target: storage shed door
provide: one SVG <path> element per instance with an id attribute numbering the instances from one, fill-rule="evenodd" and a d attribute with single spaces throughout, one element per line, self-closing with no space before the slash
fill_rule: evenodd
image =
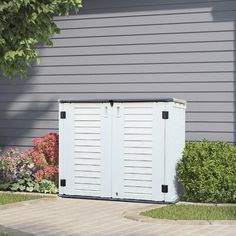
<path id="1" fill-rule="evenodd" d="M 66 186 L 62 188 L 60 194 L 102 197 L 111 197 L 111 136 L 111 107 L 109 103 L 65 103 L 60 105 L 60 111 L 66 112 L 65 120 L 60 116 L 60 143 L 60 179 L 66 179 Z"/>
<path id="2" fill-rule="evenodd" d="M 165 108 L 165 103 L 146 102 L 128 103 L 115 103 L 113 108 L 112 149 L 112 198 L 129 199 L 139 199 L 159 201 L 164 201 L 164 195 L 161 190 L 161 186 L 164 182 L 164 138 L 165 120 L 162 119 L 162 112 Z"/>

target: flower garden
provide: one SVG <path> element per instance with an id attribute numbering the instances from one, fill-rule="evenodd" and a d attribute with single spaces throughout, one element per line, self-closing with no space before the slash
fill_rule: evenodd
<path id="1" fill-rule="evenodd" d="M 28 192 L 51 193 L 58 193 L 58 167 L 59 145 L 58 134 L 54 133 L 50 133 L 40 138 L 35 138 L 32 140 L 33 144 L 33 147 L 21 152 L 18 148 L 8 148 L 0 152 L 0 190 L 21 191 Z"/>

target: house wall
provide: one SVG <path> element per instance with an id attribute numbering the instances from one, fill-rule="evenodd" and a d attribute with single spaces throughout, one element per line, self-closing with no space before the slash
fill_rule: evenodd
<path id="1" fill-rule="evenodd" d="M 2 77 L 0 81 L 0 146 L 9 145 L 30 146 L 32 137 L 40 136 L 48 132 L 57 132 L 58 126 L 58 99 L 135 98 L 174 97 L 188 100 L 186 136 L 188 140 L 202 139 L 235 141 L 235 29 L 236 1 L 221 0 L 95 0 L 84 0 L 84 7 L 80 14 L 67 17 L 56 17 L 55 20 L 62 32 L 54 37 L 54 48 L 37 46 L 42 64 L 32 66 L 27 78 L 12 84 Z"/>

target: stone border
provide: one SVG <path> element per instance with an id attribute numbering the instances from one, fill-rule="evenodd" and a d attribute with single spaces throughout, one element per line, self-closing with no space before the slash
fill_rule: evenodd
<path id="1" fill-rule="evenodd" d="M 1 224 L 0 226 L 0 233 L 6 234 L 10 236 L 33 236 L 34 234 L 29 233 L 17 230 L 2 226 Z"/>
<path id="2" fill-rule="evenodd" d="M 55 197 L 59 195 L 57 194 L 52 194 L 44 193 L 30 192 L 22 192 L 8 191 L 0 191 L 0 193 L 12 194 L 16 194 L 29 195 L 35 195 L 49 197 Z"/>
<path id="3" fill-rule="evenodd" d="M 203 220 L 176 220 L 160 219 L 148 217 L 140 215 L 141 212 L 150 210 L 166 206 L 167 205 L 151 205 L 151 206 L 140 208 L 130 211 L 125 212 L 123 213 L 123 217 L 127 219 L 144 223 L 153 223 L 160 224 L 179 225 L 236 225 L 236 220 L 209 220 L 211 221 Z M 185 204 L 184 202 L 180 202 L 177 204 L 186 205 L 207 205 L 205 204 L 201 204 L 189 203 Z M 236 206 L 235 204 L 216 204 L 219 205 L 229 205 Z M 209 205 L 216 205 L 214 204 L 206 204 Z"/>
<path id="4" fill-rule="evenodd" d="M 236 204 L 232 203 L 202 203 L 188 202 L 180 201 L 175 204 L 177 205 L 190 205 L 205 206 L 232 206 L 236 207 Z"/>
<path id="5" fill-rule="evenodd" d="M 44 198 L 35 199 L 31 200 L 27 200 L 13 203 L 3 204 L 5 205 L 0 205 L 0 211 L 2 210 L 18 207 L 26 206 L 36 204 L 47 201 L 54 201 L 58 199 L 58 197 L 46 197 Z"/>

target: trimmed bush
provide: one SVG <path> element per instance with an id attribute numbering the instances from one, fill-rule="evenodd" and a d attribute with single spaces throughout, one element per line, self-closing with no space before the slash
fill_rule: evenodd
<path id="1" fill-rule="evenodd" d="M 181 200 L 198 202 L 219 203 L 236 203 L 236 147 L 225 142 L 210 142 L 205 140 L 201 142 L 186 142 L 186 146 L 183 155 L 183 159 L 179 163 L 177 167 L 178 177 L 179 180 L 183 186 L 184 190 Z"/>

